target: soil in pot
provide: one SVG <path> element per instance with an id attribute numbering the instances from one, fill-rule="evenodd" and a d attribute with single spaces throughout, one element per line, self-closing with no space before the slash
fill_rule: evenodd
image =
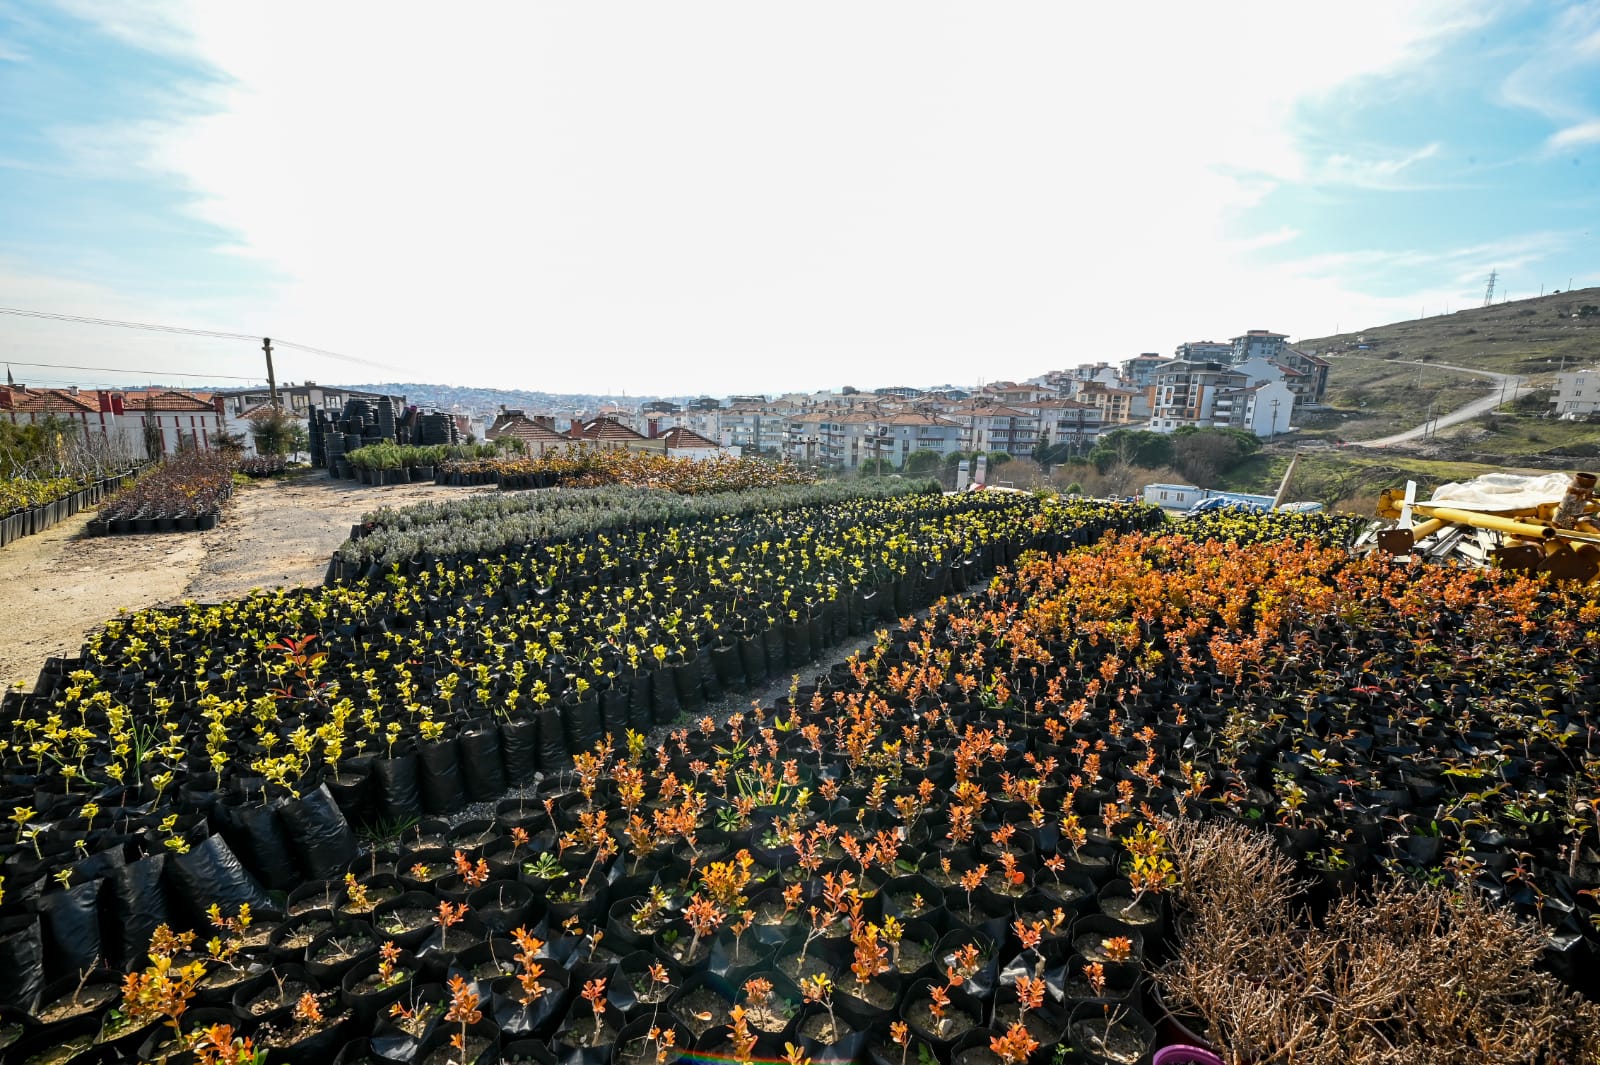
<path id="1" fill-rule="evenodd" d="M 1128 1065 L 1138 1062 L 1148 1053 L 1153 1041 L 1153 1031 L 1136 1013 L 1114 1007 L 1087 1006 L 1075 1011 L 1067 1029 L 1068 1040 L 1093 1059 Z"/>
<path id="2" fill-rule="evenodd" d="M 813 1040 L 824 1046 L 835 1044 L 856 1034 L 854 1029 L 836 1016 L 830 1016 L 825 1009 L 811 1015 L 802 1021 L 797 1031 L 799 1037 Z"/>
<path id="3" fill-rule="evenodd" d="M 465 1054 L 455 1048 L 448 1040 L 419 1059 L 421 1065 L 460 1065 L 464 1062 L 471 1063 L 479 1062 L 483 1056 L 493 1045 L 494 1041 L 484 1036 L 476 1035 L 469 1029 L 465 1041 Z"/>
<path id="4" fill-rule="evenodd" d="M 299 999 L 302 994 L 313 990 L 309 983 L 295 979 L 287 979 L 281 985 L 275 982 L 266 986 L 256 995 L 243 1004 L 243 1011 L 254 1017 L 265 1017 L 281 1009 L 291 1008 Z"/>
<path id="5" fill-rule="evenodd" d="M 381 935 L 399 936 L 415 932 L 432 924 L 436 912 L 418 907 L 399 907 L 378 916 L 375 927 Z"/>
<path id="6" fill-rule="evenodd" d="M 53 1001 L 38 1013 L 36 1019 L 45 1024 L 56 1024 L 80 1016 L 98 1011 L 101 1007 L 118 998 L 121 988 L 115 983 L 88 983 Z"/>
<path id="7" fill-rule="evenodd" d="M 334 925 L 332 918 L 306 920 L 287 930 L 273 945 L 277 949 L 291 953 L 304 951 L 319 936 L 333 929 Z"/>
<path id="8" fill-rule="evenodd" d="M 904 1012 L 906 1020 L 913 1028 L 927 1036 L 949 1043 L 974 1028 L 978 1027 L 978 1020 L 964 1009 L 952 1003 L 944 1008 L 944 1018 L 939 1018 L 933 1013 L 930 1001 L 925 995 L 907 1004 Z"/>
<path id="9" fill-rule="evenodd" d="M 812 953 L 803 956 L 797 952 L 780 957 L 777 962 L 778 970 L 799 986 L 809 977 L 822 973 L 831 980 L 835 975 L 835 969 L 824 960 Z"/>
<path id="10" fill-rule="evenodd" d="M 731 1006 L 726 1000 L 709 988 L 703 986 L 688 992 L 672 1006 L 673 1011 L 680 1021 L 697 1039 L 713 1028 L 732 1023 Z"/>
<path id="11" fill-rule="evenodd" d="M 903 940 L 895 947 L 891 947 L 891 965 L 894 970 L 906 975 L 916 973 L 932 961 L 935 945 L 934 941 L 911 941 Z"/>
<path id="12" fill-rule="evenodd" d="M 565 1029 L 557 1034 L 554 1041 L 571 1047 L 586 1048 L 606 1047 L 615 1043 L 618 1033 L 618 1029 L 609 1018 L 609 1012 L 597 1028 L 585 1007 L 581 1017 L 576 1011 Z"/>
<path id="13" fill-rule="evenodd" d="M 953 1065 L 1001 1065 L 1001 1059 L 994 1051 L 987 1046 L 981 1045 L 973 1045 L 952 1053 L 951 1061 Z"/>
<path id="14" fill-rule="evenodd" d="M 625 1026 L 619 1036 L 612 1065 L 656 1065 L 659 1060 L 674 1060 L 680 1051 L 685 1051 L 691 1042 L 689 1034 L 679 1026 L 669 1022 L 661 1027 L 672 1035 L 673 1041 L 670 1048 L 662 1041 L 650 1039 L 647 1029 L 657 1025 L 656 1021 L 646 1019 Z M 645 1034 L 629 1034 L 638 1032 L 639 1027 L 645 1027 Z"/>

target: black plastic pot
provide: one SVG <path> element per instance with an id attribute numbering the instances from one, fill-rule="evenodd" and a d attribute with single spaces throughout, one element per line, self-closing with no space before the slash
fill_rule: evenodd
<path id="1" fill-rule="evenodd" d="M 0 918 L 0 1005 L 31 1013 L 38 1005 L 38 998 L 45 993 L 45 933 L 36 913 Z"/>
<path id="2" fill-rule="evenodd" d="M 530 784 L 539 767 L 538 724 L 532 716 L 520 716 L 514 720 L 501 722 L 498 727 L 500 735 L 500 749 L 507 786 L 520 787 Z"/>
<path id="3" fill-rule="evenodd" d="M 1098 1003 L 1083 1003 L 1073 1009 L 1067 1024 L 1066 1039 L 1090 1065 L 1149 1065 L 1157 1042 L 1156 1031 L 1140 1013 L 1130 1008 L 1115 1010 Z M 1119 1054 L 1114 1057 L 1102 1052 L 1106 1033 L 1112 1033 L 1113 1041 L 1119 1028 L 1129 1040 L 1129 1054 L 1137 1045 L 1143 1048 L 1136 1058 Z"/>
<path id="4" fill-rule="evenodd" d="M 418 759 L 414 753 L 407 752 L 375 759 L 372 768 L 376 791 L 376 809 L 380 817 L 393 823 L 416 819 L 422 815 L 422 805 L 418 779 Z"/>
<path id="5" fill-rule="evenodd" d="M 536 896 L 531 887 L 517 880 L 495 880 L 473 891 L 468 897 L 469 910 L 476 914 L 490 934 L 504 934 L 528 924 L 535 910 Z"/>
<path id="6" fill-rule="evenodd" d="M 418 782 L 423 811 L 436 815 L 456 813 L 465 805 L 467 800 L 456 740 L 452 738 L 423 745 L 418 751 Z"/>
<path id="7" fill-rule="evenodd" d="M 460 766 L 467 800 L 474 803 L 498 799 L 507 789 L 507 779 L 501 751 L 501 733 L 492 722 L 485 722 L 460 734 L 457 739 Z"/>

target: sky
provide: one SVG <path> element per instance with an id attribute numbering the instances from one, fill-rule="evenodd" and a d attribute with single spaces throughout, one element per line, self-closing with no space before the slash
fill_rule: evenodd
<path id="1" fill-rule="evenodd" d="M 1498 298 L 1600 283 L 1600 2 L 1364 3 L 941 3 L 936 0 L 415 3 L 90 0 L 0 0 L 0 307 L 284 338 L 342 356 L 278 351 L 279 381 L 415 381 L 564 392 L 710 395 L 1011 379 L 1260 328 L 1307 338 L 1479 305 L 1492 269 Z M 0 314 L 0 356 L 18 381 L 41 384 L 239 383 L 264 377 L 260 343 L 116 329 Z"/>

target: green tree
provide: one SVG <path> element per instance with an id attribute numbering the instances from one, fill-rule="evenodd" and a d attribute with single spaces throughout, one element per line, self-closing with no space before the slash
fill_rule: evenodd
<path id="1" fill-rule="evenodd" d="M 1259 450 L 1261 442 L 1254 435 L 1244 430 L 1232 428 L 1205 428 L 1185 425 L 1172 434 L 1173 464 L 1189 479 L 1197 484 L 1208 486 L 1219 476 L 1236 468 L 1245 458 Z"/>
<path id="2" fill-rule="evenodd" d="M 975 452 L 956 450 L 945 455 L 944 464 L 951 469 L 955 469 L 962 460 L 970 460 L 975 456 Z"/>
<path id="3" fill-rule="evenodd" d="M 251 433 L 257 452 L 263 455 L 287 455 L 296 449 L 296 429 L 300 428 L 303 434 L 304 430 L 295 416 L 280 408 L 274 408 L 257 414 L 250 419 Z"/>
<path id="4" fill-rule="evenodd" d="M 920 449 L 908 455 L 902 467 L 903 472 L 907 474 L 914 474 L 931 473 L 937 471 L 943 459 L 939 452 L 926 449 Z"/>
<path id="5" fill-rule="evenodd" d="M 895 472 L 892 462 L 885 458 L 872 458 L 863 461 L 859 467 L 859 472 L 862 477 L 877 476 L 884 476 Z"/>
<path id="6" fill-rule="evenodd" d="M 1174 449 L 1172 435 L 1144 430 L 1118 429 L 1101 436 L 1088 457 L 1102 474 L 1109 473 L 1115 468 L 1139 467 L 1151 469 L 1173 465 Z"/>

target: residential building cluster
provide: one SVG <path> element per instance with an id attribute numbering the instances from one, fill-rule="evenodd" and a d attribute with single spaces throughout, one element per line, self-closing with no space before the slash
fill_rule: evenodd
<path id="1" fill-rule="evenodd" d="M 916 452 L 928 452 L 941 458 L 958 451 L 998 451 L 1026 455 L 1040 445 L 1068 445 L 1074 454 L 1085 455 L 1108 424 L 1131 424 L 1134 393 L 1108 386 L 1085 375 L 1069 379 L 1086 390 L 1083 398 L 1070 398 L 1071 389 L 1056 384 L 999 382 L 974 390 L 951 388 L 928 390 L 899 385 L 865 392 L 853 388 L 778 396 L 732 396 L 727 401 L 705 398 L 682 404 L 656 400 L 632 410 L 612 404 L 593 412 L 501 410 L 485 432 L 490 439 L 512 434 L 537 451 L 585 439 L 643 450 L 662 440 L 669 453 L 716 450 L 723 454 L 766 453 L 802 462 L 852 469 L 875 459 L 899 468 Z"/>
<path id="2" fill-rule="evenodd" d="M 485 425 L 487 436 L 515 435 L 537 450 L 603 435 L 602 441 L 645 450 L 670 429 L 691 432 L 696 447 L 718 446 L 728 453 L 762 453 L 849 470 L 878 459 L 898 468 L 919 450 L 943 457 L 955 452 L 1000 451 L 1019 456 L 1054 447 L 1062 457 L 1087 455 L 1103 433 L 1121 427 L 1170 432 L 1184 425 L 1242 428 L 1264 438 L 1288 431 L 1294 411 L 1324 402 L 1329 361 L 1289 347 L 1283 334 L 1253 329 L 1227 342 L 1193 341 L 1179 345 L 1173 358 L 1145 352 L 1116 364 L 1101 362 L 1046 373 L 1024 382 L 1000 381 L 972 388 L 891 386 L 865 391 L 849 388 L 777 396 L 737 395 L 722 399 L 705 397 L 681 403 L 657 399 L 632 407 L 609 402 L 594 409 L 500 410 Z"/>
<path id="3" fill-rule="evenodd" d="M 1191 341 L 1178 345 L 1173 359 L 1147 369 L 1151 395 L 1150 429 L 1168 433 L 1185 426 L 1243 429 L 1265 439 L 1290 430 L 1294 411 L 1323 404 L 1326 395 L 1329 360 L 1288 346 L 1286 335 L 1253 329 L 1224 343 L 1209 341 Z"/>
<path id="4" fill-rule="evenodd" d="M 866 391 L 850 388 L 774 396 L 742 395 L 677 402 L 657 399 L 630 406 L 594 398 L 533 396 L 545 406 L 454 411 L 462 438 L 516 438 L 535 454 L 581 442 L 682 456 L 761 454 L 850 470 L 877 459 L 899 469 L 921 451 L 942 459 L 955 452 L 1001 452 L 1024 456 L 1046 448 L 1059 459 L 1087 455 L 1103 433 L 1122 427 L 1171 432 L 1185 426 L 1239 428 L 1265 438 L 1289 431 L 1295 411 L 1324 402 L 1329 362 L 1316 354 L 1291 348 L 1284 334 L 1252 329 L 1226 342 L 1190 341 L 1178 345 L 1172 358 L 1148 351 L 1114 364 L 1104 361 L 1046 373 L 1023 382 L 1001 381 L 968 388 L 892 386 Z M 0 416 L 19 422 L 58 416 L 80 424 L 86 434 L 119 440 L 133 454 L 165 454 L 185 444 L 212 448 L 225 433 L 249 437 L 249 420 L 268 408 L 271 398 L 265 387 L 214 392 L 33 389 L 18 385 L 0 390 Z M 279 388 L 278 403 L 295 414 L 341 408 L 349 399 L 378 398 L 380 393 L 306 383 Z M 1589 389 L 1600 407 L 1600 384 Z"/>
<path id="5" fill-rule="evenodd" d="M 253 452 L 250 419 L 270 409 L 270 393 L 266 388 L 213 391 L 196 391 L 164 388 L 128 389 L 35 388 L 13 382 L 0 387 L 0 418 L 21 425 L 53 421 L 74 426 L 89 441 L 103 445 L 111 452 L 137 458 L 159 458 L 185 448 L 216 449 L 226 437 L 242 441 L 247 453 Z M 344 388 L 320 388 L 313 382 L 278 389 L 280 406 L 304 419 L 312 408 L 337 409 L 350 399 L 377 395 Z"/>

